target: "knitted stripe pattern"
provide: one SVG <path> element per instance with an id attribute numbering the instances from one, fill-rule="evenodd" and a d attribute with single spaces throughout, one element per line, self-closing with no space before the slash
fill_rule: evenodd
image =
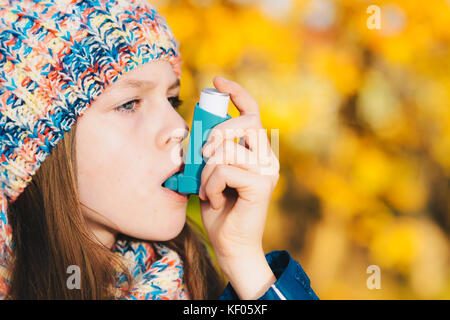
<path id="1" fill-rule="evenodd" d="M 190 296 L 186 288 L 183 277 L 183 264 L 178 254 L 173 250 L 160 243 L 154 243 L 143 241 L 121 240 L 117 240 L 113 248 L 113 252 L 125 258 L 128 263 L 128 269 L 134 280 L 134 286 L 128 290 L 125 274 L 121 272 L 118 276 L 116 284 L 117 289 L 116 299 L 129 300 L 189 300 Z"/>
<path id="2" fill-rule="evenodd" d="M 0 0 L 0 297 L 5 297 L 9 286 L 7 267 L 14 248 L 7 216 L 7 205 L 17 199 L 41 164 L 76 121 L 104 90 L 127 72 L 150 61 L 161 59 L 169 61 L 177 77 L 181 77 L 181 58 L 179 46 L 165 20 L 146 0 L 91 0 L 87 1 L 67 0 Z M 154 253 L 150 244 L 121 244 L 126 250 L 117 251 L 131 258 L 139 265 L 142 256 L 152 259 Z M 176 263 L 179 268 L 182 263 L 171 250 L 162 246 L 157 248 L 164 255 L 168 255 L 172 268 Z M 157 297 L 146 292 L 134 298 Z M 178 297 L 187 298 L 187 294 L 181 293 Z M 161 298 L 169 297 L 161 293 Z"/>

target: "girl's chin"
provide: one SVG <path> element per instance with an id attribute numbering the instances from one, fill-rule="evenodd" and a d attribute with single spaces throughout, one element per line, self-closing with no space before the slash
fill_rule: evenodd
<path id="1" fill-rule="evenodd" d="M 160 225 L 156 226 L 154 225 L 150 226 L 144 230 L 133 230 L 127 234 L 132 237 L 143 240 L 148 241 L 168 241 L 172 240 L 178 236 L 182 231 L 186 221 L 186 219 L 180 219 L 176 221 L 172 220 L 170 225 Z M 148 232 L 150 228 L 153 228 L 153 231 Z"/>
<path id="2" fill-rule="evenodd" d="M 160 225 L 157 229 L 158 229 L 159 233 L 158 241 L 168 241 L 173 239 L 177 237 L 181 233 L 186 222 L 186 210 L 182 210 L 178 209 L 179 210 L 172 210 L 172 212 L 167 212 L 167 217 L 164 222 L 164 225 Z"/>
<path id="3" fill-rule="evenodd" d="M 148 240 L 157 241 L 169 241 L 174 239 L 182 232 L 184 224 L 182 226 L 178 228 L 174 228 L 170 230 L 168 230 L 163 234 L 162 234 L 158 237 L 152 237 L 152 239 L 148 239 Z"/>

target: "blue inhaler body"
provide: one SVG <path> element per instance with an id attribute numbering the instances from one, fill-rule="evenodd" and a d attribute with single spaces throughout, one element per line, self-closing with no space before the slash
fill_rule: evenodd
<path id="1" fill-rule="evenodd" d="M 176 174 L 166 180 L 163 184 L 164 187 L 183 194 L 198 194 L 200 188 L 202 171 L 206 163 L 202 154 L 202 149 L 208 138 L 212 128 L 221 123 L 231 118 L 227 111 L 230 98 L 229 94 L 220 92 L 213 88 L 206 88 L 201 91 L 200 101 L 196 104 L 193 117 L 189 142 L 188 150 L 186 158 L 184 171 Z"/>

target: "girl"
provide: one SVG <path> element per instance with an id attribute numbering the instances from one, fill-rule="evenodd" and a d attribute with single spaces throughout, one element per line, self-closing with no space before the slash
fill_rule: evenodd
<path id="1" fill-rule="evenodd" d="M 286 251 L 274 251 L 264 256 L 262 238 L 269 201 L 278 179 L 279 164 L 267 140 L 256 143 L 248 135 L 249 131 L 262 129 L 258 104 L 239 84 L 216 76 L 213 83 L 219 91 L 228 93 L 241 115 L 215 127 L 202 153 L 209 159 L 202 173 L 200 195 L 202 220 L 222 271 L 230 281 L 225 287 L 211 261 L 194 223 L 186 218 L 187 197 L 162 187 L 165 180 L 183 168 L 179 165 L 182 154 L 181 142 L 186 138 L 189 128 L 178 113 L 181 70 L 179 47 L 164 19 L 145 0 L 49 1 L 34 0 L 14 1 L 0 0 L 0 182 L 0 297 L 12 299 L 317 299 L 302 268 Z M 233 151 L 253 158 L 260 151 L 271 156 L 267 160 L 249 164 L 215 161 Z M 271 168 L 270 174 L 261 174 L 263 168 Z M 234 138 L 242 138 L 243 144 L 235 144 Z M 226 130 L 237 133 L 231 136 L 225 134 Z"/>

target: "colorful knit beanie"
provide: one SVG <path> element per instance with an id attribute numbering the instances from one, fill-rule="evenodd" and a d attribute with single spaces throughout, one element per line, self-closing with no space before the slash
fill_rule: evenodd
<path id="1" fill-rule="evenodd" d="M 66 0 L 0 0 L 0 298 L 6 298 L 10 284 L 8 274 L 14 248 L 7 216 L 7 205 L 17 199 L 47 156 L 75 122 L 103 91 L 127 72 L 150 61 L 164 59 L 170 62 L 177 77 L 181 77 L 181 60 L 179 45 L 165 21 L 146 0 L 92 0 L 88 1 Z M 182 262 L 178 254 L 161 244 L 146 242 L 137 242 L 119 240 L 112 250 L 133 262 L 130 271 L 138 283 L 125 298 L 136 299 L 189 299 L 184 285 Z M 155 251 L 159 254 L 158 260 Z"/>

